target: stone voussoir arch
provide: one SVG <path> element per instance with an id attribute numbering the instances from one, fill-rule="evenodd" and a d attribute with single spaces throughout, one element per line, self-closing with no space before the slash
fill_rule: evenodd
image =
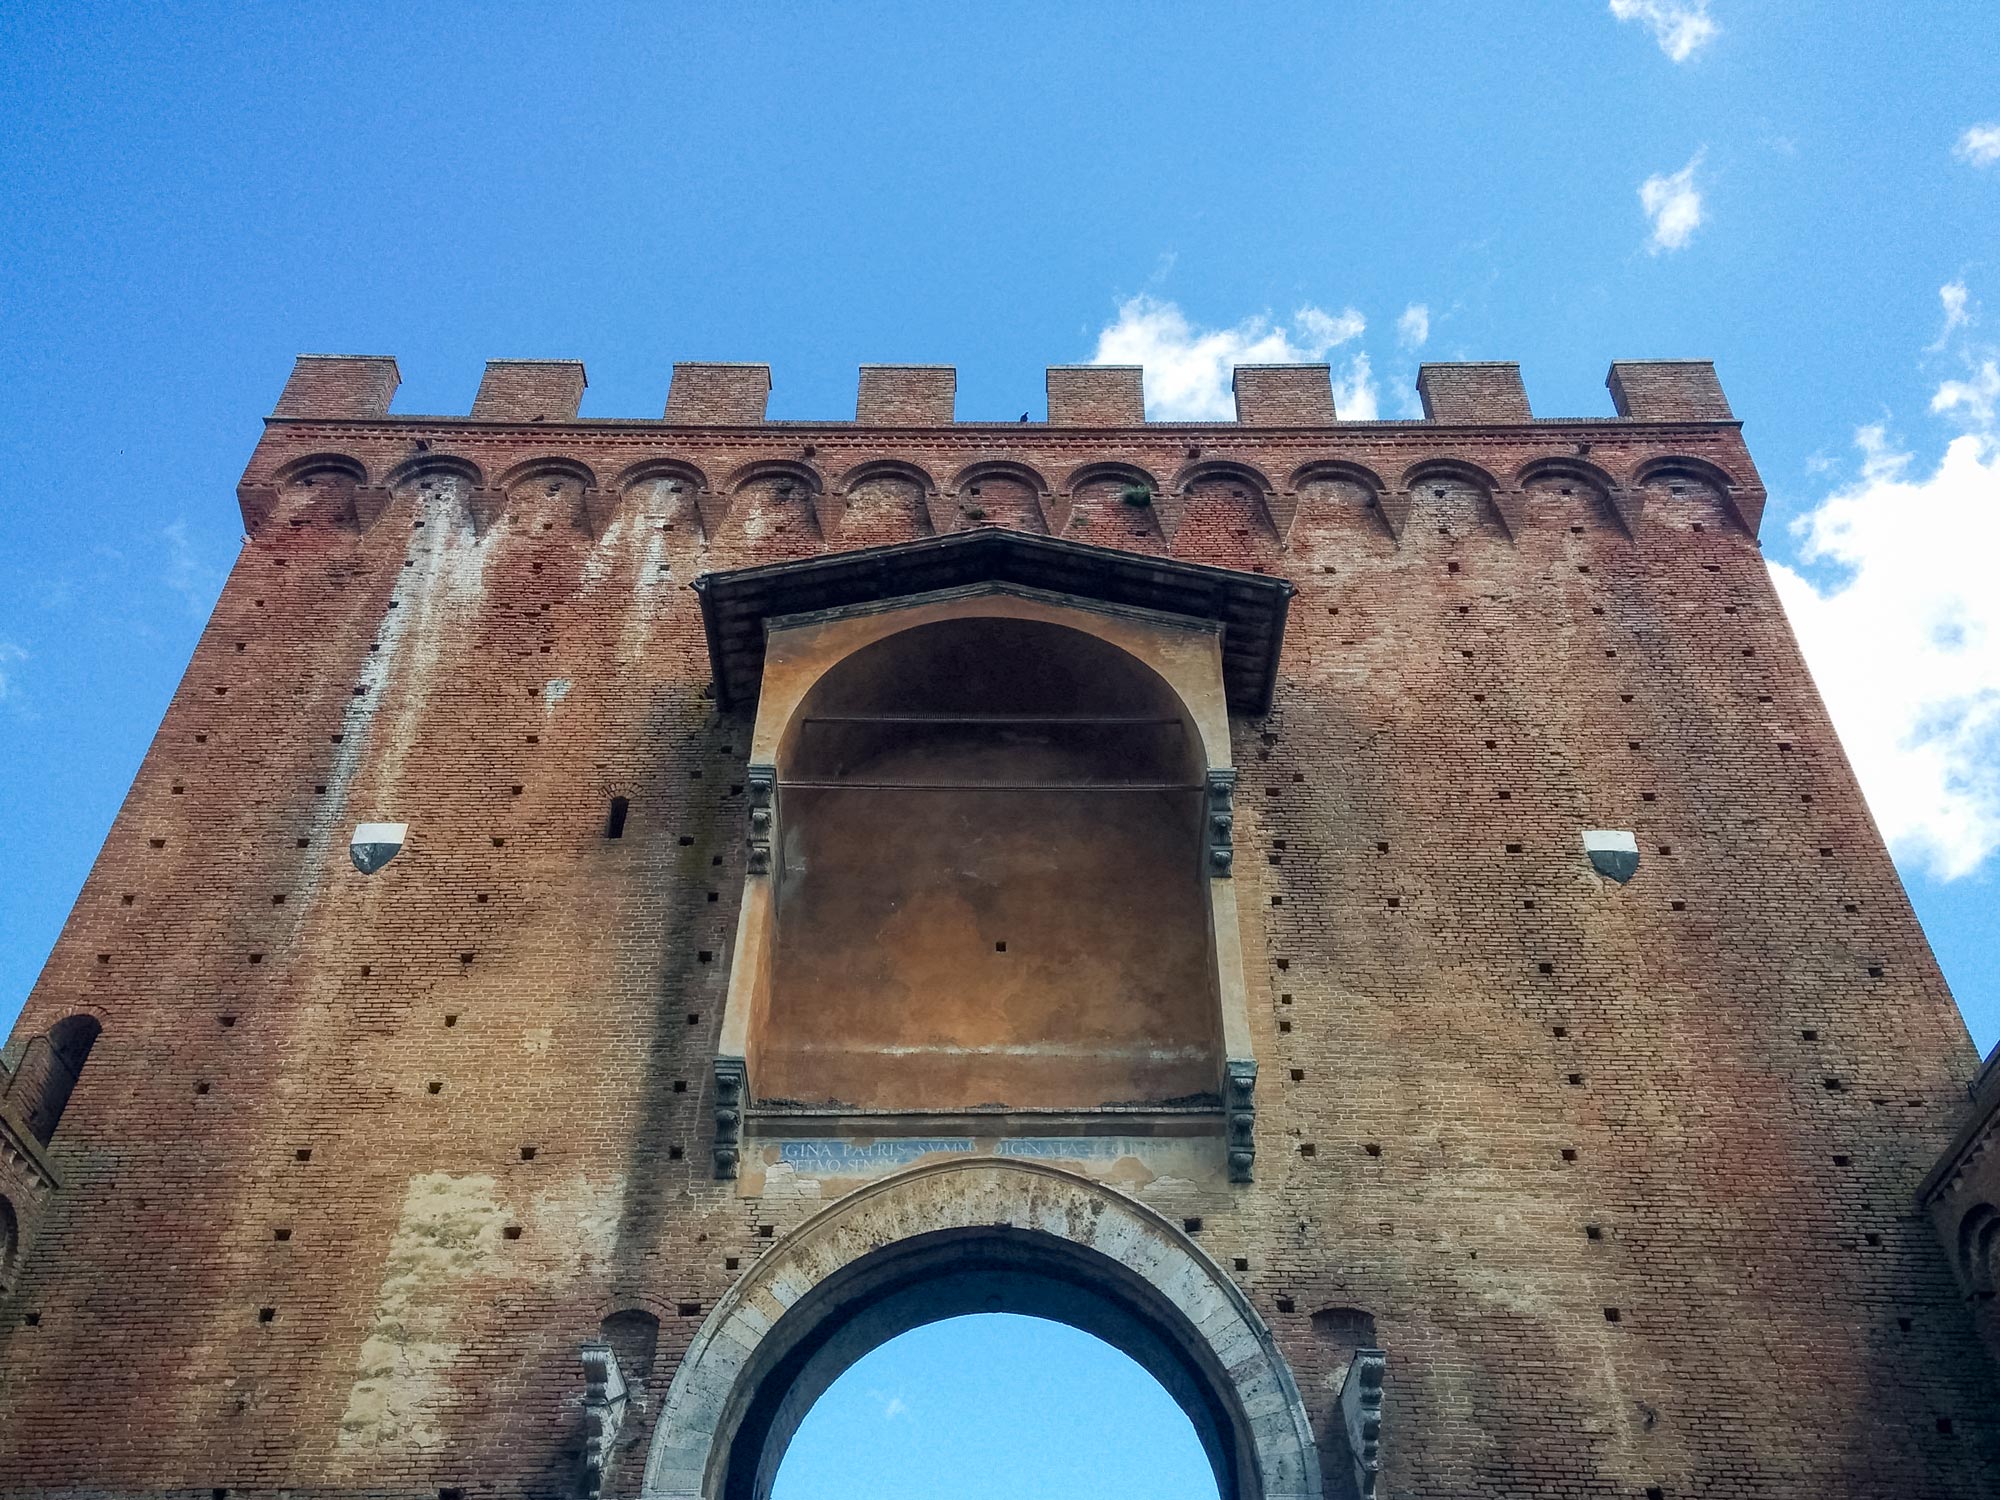
<path id="1" fill-rule="evenodd" d="M 1209 1455 L 1223 1500 L 1318 1500 L 1323 1490 L 1313 1436 L 1300 1394 L 1267 1328 L 1238 1288 L 1182 1231 L 1151 1209 L 1100 1184 L 1039 1163 L 979 1157 L 921 1166 L 845 1196 L 780 1241 L 725 1294 L 696 1334 L 673 1377 L 652 1436 L 642 1494 L 652 1500 L 764 1500 L 787 1442 L 814 1400 L 856 1359 L 908 1329 L 966 1312 L 1002 1310 L 1056 1318 L 1107 1339 L 1154 1374 L 1188 1413 Z"/>

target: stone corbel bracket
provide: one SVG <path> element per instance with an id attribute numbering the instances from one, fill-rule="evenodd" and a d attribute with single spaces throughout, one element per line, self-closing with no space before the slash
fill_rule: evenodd
<path id="1" fill-rule="evenodd" d="M 1233 868 L 1233 792 L 1237 772 L 1228 768 L 1212 769 L 1206 773 L 1206 831 L 1208 870 L 1212 878 L 1229 878 Z"/>
<path id="2" fill-rule="evenodd" d="M 46 1150 L 25 1127 L 8 1114 L 0 1111 L 0 1166 L 24 1183 L 35 1202 L 41 1202 L 60 1185 L 60 1180 L 46 1154 Z M 0 1084 L 6 1079 L 5 1067 L 0 1067 Z M 0 1101 L 4 1101 L 6 1090 L 0 1086 Z"/>
<path id="3" fill-rule="evenodd" d="M 1237 1183 L 1252 1182 L 1255 1154 L 1255 1103 L 1254 1092 L 1257 1074 L 1257 1062 L 1252 1058 L 1230 1058 L 1227 1062 L 1226 1141 L 1229 1181 Z"/>
<path id="4" fill-rule="evenodd" d="M 1386 1371 L 1386 1354 L 1379 1348 L 1356 1349 L 1337 1402 L 1353 1465 L 1353 1494 L 1360 1500 L 1372 1500 L 1377 1494 L 1377 1482 L 1381 1466 L 1380 1453 L 1383 1387 Z"/>
<path id="5" fill-rule="evenodd" d="M 775 833 L 777 772 L 774 765 L 754 764 L 746 768 L 747 812 L 748 874 L 761 876 L 770 874 L 772 850 Z"/>
<path id="6" fill-rule="evenodd" d="M 747 1086 L 747 1065 L 744 1057 L 716 1056 L 713 1067 L 715 1090 L 714 1119 L 715 1128 L 713 1154 L 714 1176 L 717 1180 L 734 1180 L 738 1177 L 740 1154 L 743 1108 Z"/>
<path id="7" fill-rule="evenodd" d="M 4 1064 L 0 1064 L 0 1184 L 14 1183 L 17 1236 L 10 1255 L 0 1259 L 0 1296 L 14 1290 L 43 1212 L 60 1182 L 42 1147 L 17 1114 L 5 1107 L 10 1081 Z M 7 1247 L 0 1245 L 0 1256 Z"/>
<path id="8" fill-rule="evenodd" d="M 580 1349 L 586 1385 L 583 1403 L 585 1442 L 581 1491 L 586 1500 L 599 1500 L 615 1442 L 628 1404 L 629 1392 L 611 1345 L 600 1342 L 585 1342 Z"/>

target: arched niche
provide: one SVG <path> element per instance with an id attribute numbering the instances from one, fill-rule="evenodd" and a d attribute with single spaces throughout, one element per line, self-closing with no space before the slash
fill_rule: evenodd
<path id="1" fill-rule="evenodd" d="M 1647 526 L 1678 533 L 1721 532 L 1750 529 L 1741 517 L 1733 497 L 1730 477 L 1717 467 L 1699 459 L 1671 456 L 1647 461 L 1633 476 Z"/>
<path id="2" fill-rule="evenodd" d="M 80 1012 L 58 1021 L 42 1034 L 30 1040 L 9 1085 L 8 1096 L 35 1139 L 45 1146 L 52 1140 L 89 1057 L 104 1028 L 96 1016 Z"/>
<path id="3" fill-rule="evenodd" d="M 482 512 L 488 500 L 483 471 L 470 460 L 447 454 L 426 454 L 402 464 L 389 473 L 384 483 L 398 509 L 409 513 L 413 524 L 442 527 L 461 526 L 483 533 L 490 518 Z"/>
<path id="4" fill-rule="evenodd" d="M 1009 1311 L 1065 1322 L 1118 1347 L 1160 1381 L 1191 1419 L 1211 1462 L 1223 1500 L 1316 1500 L 1323 1490 L 1311 1429 L 1295 1383 L 1269 1332 L 1237 1288 L 1178 1228 L 1132 1199 L 1069 1173 L 1036 1164 L 974 1159 L 919 1168 L 848 1195 L 777 1244 L 720 1301 L 688 1348 L 665 1395 L 649 1453 L 642 1494 L 655 1500 L 766 1500 L 788 1442 L 816 1398 L 857 1359 L 908 1329 L 971 1311 Z"/>
<path id="5" fill-rule="evenodd" d="M 1231 460 L 1205 460 L 1191 463 L 1175 477 L 1163 506 L 1171 521 L 1173 555 L 1261 571 L 1275 564 L 1280 549 L 1278 532 L 1271 513 L 1269 480 L 1252 466 Z"/>
<path id="6" fill-rule="evenodd" d="M 507 534 L 521 538 L 556 537 L 569 533 L 595 531 L 588 503 L 599 494 L 595 472 L 580 461 L 557 457 L 543 457 L 522 463 L 502 475 L 495 486 L 502 500 L 498 526 Z"/>
<path id="7" fill-rule="evenodd" d="M 1157 556 L 1167 552 L 1167 542 L 1157 506 L 1160 488 L 1157 478 L 1142 468 L 1122 461 L 1087 464 L 1071 474 L 1064 484 L 1061 534 L 1074 540 Z"/>
<path id="8" fill-rule="evenodd" d="M 706 474 L 694 464 L 675 459 L 653 459 L 636 464 L 621 473 L 613 485 L 621 506 L 626 507 L 632 523 L 662 537 L 666 551 L 679 553 L 707 545 L 720 517 L 720 504 L 712 495 Z"/>
<path id="9" fill-rule="evenodd" d="M 788 670 L 811 675 L 792 712 L 757 736 L 776 770 L 775 919 L 768 993 L 749 1030 L 747 1055 L 754 1101 L 871 1112 L 1079 1109 L 1221 1101 L 1223 1050 L 1205 890 L 1206 747 L 1187 702 L 1141 654 L 1078 622 L 1090 612 L 996 595 L 885 612 L 855 632 L 820 623 L 773 631 L 764 698 L 775 714 Z"/>
<path id="10" fill-rule="evenodd" d="M 1030 466 L 1010 461 L 992 460 L 975 463 L 961 470 L 950 482 L 949 495 L 955 504 L 948 519 L 940 518 L 939 530 L 960 529 L 980 525 L 995 525 L 1033 533 L 1046 533 L 1049 527 L 1045 509 L 1050 492 L 1046 478 Z"/>
<path id="11" fill-rule="evenodd" d="M 873 460 L 856 466 L 841 478 L 836 544 L 845 549 L 907 541 L 934 533 L 928 501 L 937 487 L 927 472 L 913 464 L 897 460 Z"/>
<path id="12" fill-rule="evenodd" d="M 356 494 L 367 482 L 367 471 L 361 462 L 346 454 L 322 452 L 304 455 L 281 466 L 272 477 L 276 496 L 267 513 L 258 518 L 261 525 L 274 520 L 297 528 L 317 523 L 358 527 L 362 521 Z"/>
<path id="13" fill-rule="evenodd" d="M 718 529 L 720 540 L 738 545 L 760 557 L 787 558 L 807 556 L 822 550 L 823 530 L 819 512 L 823 483 L 817 471 L 806 465 L 789 461 L 767 460 L 744 466 L 729 480 L 727 512 Z"/>
<path id="14" fill-rule="evenodd" d="M 1496 499 L 1499 487 L 1493 476 L 1480 467 L 1460 460 L 1434 459 L 1415 464 L 1404 476 L 1400 487 L 1408 499 L 1408 514 L 1401 535 L 1404 546 L 1427 551 L 1448 548 L 1464 538 L 1477 537 L 1505 540 L 1511 533 Z"/>
<path id="15" fill-rule="evenodd" d="M 1582 530 L 1627 532 L 1627 522 L 1616 503 L 1617 486 L 1609 474 L 1595 465 L 1576 458 L 1558 457 L 1534 460 L 1520 468 L 1514 484 L 1520 493 L 1525 532 L 1533 538 L 1556 538 Z"/>
<path id="16" fill-rule="evenodd" d="M 757 1195 L 768 1173 L 816 1168 L 808 1136 L 880 1142 L 863 1175 L 941 1150 L 1001 1151 L 1008 1140 L 1098 1137 L 1105 1151 L 1043 1154 L 1112 1176 L 1171 1136 L 1169 1176 L 1250 1181 L 1255 1155 L 1255 1080 L 1233 872 L 1231 712 L 1269 712 L 1292 585 L 1280 579 L 986 527 L 870 551 L 737 568 L 696 578 L 721 710 L 755 710 L 747 768 L 745 880 L 713 1073 L 714 1171 Z M 817 1180 L 830 1193 L 851 1173 L 827 1170 Z"/>
<path id="17" fill-rule="evenodd" d="M 1299 466 L 1286 480 L 1284 544 L 1309 571 L 1323 565 L 1337 566 L 1359 553 L 1385 555 L 1394 551 L 1394 536 L 1381 504 L 1385 486 L 1379 475 L 1364 466 L 1341 460 L 1313 460 Z"/>

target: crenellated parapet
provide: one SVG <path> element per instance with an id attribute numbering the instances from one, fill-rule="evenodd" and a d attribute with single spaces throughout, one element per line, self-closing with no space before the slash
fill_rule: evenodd
<path id="1" fill-rule="evenodd" d="M 1236 421 L 1147 422 L 1139 366 L 1054 366 L 1047 373 L 1047 421 L 957 421 L 952 366 L 865 365 L 852 421 L 769 421 L 770 367 L 751 363 L 676 364 L 664 419 L 579 417 L 586 373 L 576 361 L 491 361 L 469 416 L 390 414 L 394 360 L 312 355 L 300 358 L 238 492 L 247 530 L 321 523 L 367 532 L 391 509 L 448 494 L 477 534 L 491 530 L 529 484 L 566 507 L 562 528 L 598 536 L 634 503 L 681 512 L 684 534 L 798 556 L 991 524 L 1238 567 L 1278 566 L 1332 506 L 1358 508 L 1399 547 L 1428 509 L 1469 507 L 1498 540 L 1515 543 L 1558 511 L 1543 496 L 1573 500 L 1586 525 L 1606 525 L 1635 542 L 1664 530 L 1757 532 L 1766 497 L 1710 364 L 1696 361 L 1618 362 L 1607 376 L 1616 416 L 1536 418 L 1516 364 L 1426 363 L 1416 381 L 1426 414 L 1421 421 L 1342 421 L 1325 365 L 1245 366 L 1235 370 Z"/>
<path id="2" fill-rule="evenodd" d="M 401 377 L 395 359 L 385 356 L 300 355 L 273 412 L 274 419 L 352 421 L 386 418 Z M 1617 420 L 1649 423 L 1736 422 L 1711 362 L 1690 360 L 1615 361 L 1605 379 Z M 1416 386 L 1427 424 L 1491 426 L 1535 422 L 1518 364 L 1507 362 L 1434 362 L 1420 365 Z M 772 379 L 769 365 L 751 362 L 683 362 L 673 365 L 663 422 L 671 426 L 744 426 L 765 424 Z M 489 360 L 469 417 L 492 422 L 575 422 L 587 377 L 578 360 Z M 1213 426 L 1212 422 L 1149 423 L 1144 409 L 1144 370 L 1139 366 L 1089 364 L 1048 366 L 1045 384 L 1047 425 L 1060 427 Z M 1306 427 L 1341 425 L 1326 364 L 1236 366 L 1232 376 L 1237 426 Z M 924 364 L 871 364 L 860 366 L 854 423 L 867 427 L 955 426 L 955 366 Z"/>

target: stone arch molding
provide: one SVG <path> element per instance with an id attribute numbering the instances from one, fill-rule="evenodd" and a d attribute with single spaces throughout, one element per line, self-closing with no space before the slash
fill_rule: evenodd
<path id="1" fill-rule="evenodd" d="M 1223 1500 L 1319 1500 L 1323 1489 L 1313 1437 L 1299 1392 L 1267 1328 L 1233 1282 L 1175 1226 L 1143 1205 L 1093 1182 L 1038 1163 L 980 1158 L 925 1166 L 857 1191 L 814 1216 L 759 1260 L 719 1302 L 692 1341 L 667 1391 L 649 1450 L 642 1494 L 650 1500 L 767 1500 L 786 1445 L 815 1399 L 860 1356 L 910 1328 L 971 1311 L 1002 1310 L 1051 1317 L 1093 1333 L 1122 1349 L 1158 1378 L 1189 1415 L 1209 1455 Z"/>

